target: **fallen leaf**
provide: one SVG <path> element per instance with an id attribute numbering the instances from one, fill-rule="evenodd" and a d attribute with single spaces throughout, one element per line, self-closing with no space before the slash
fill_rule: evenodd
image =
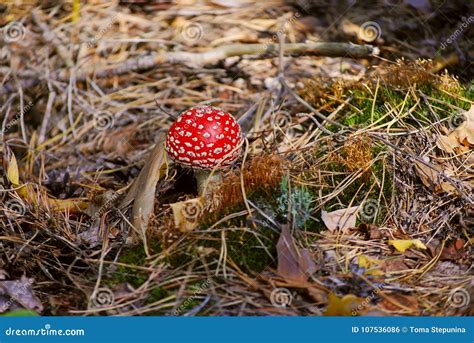
<path id="1" fill-rule="evenodd" d="M 442 150 L 449 153 L 454 153 L 456 149 L 463 151 L 467 151 L 474 143 L 474 105 L 471 105 L 471 108 L 467 111 L 463 113 L 465 120 L 457 127 L 447 135 L 439 135 L 437 139 L 437 146 Z"/>
<path id="2" fill-rule="evenodd" d="M 337 210 L 332 212 L 327 212 L 323 210 L 321 213 L 321 218 L 326 226 L 331 232 L 337 229 L 341 229 L 342 230 L 347 228 L 351 228 L 355 227 L 356 223 L 357 215 L 359 208 L 358 206 L 354 206 L 349 208 Z"/>
<path id="3" fill-rule="evenodd" d="M 165 154 L 164 149 L 165 133 L 160 131 L 157 142 L 148 159 L 145 165 L 131 187 L 125 198 L 120 205 L 124 207 L 133 202 L 132 215 L 132 226 L 138 231 L 137 233 L 144 239 L 149 220 L 154 208 L 156 186 L 161 177 L 164 175 L 163 168 L 165 164 Z M 129 237 L 131 242 L 134 242 L 134 237 Z"/>
<path id="4" fill-rule="evenodd" d="M 304 283 L 307 281 L 308 277 L 316 271 L 316 266 L 307 249 L 298 249 L 292 236 L 288 225 L 282 225 L 281 235 L 277 244 L 278 265 L 277 268 L 278 274 L 288 280 Z"/>
<path id="5" fill-rule="evenodd" d="M 358 265 L 366 270 L 364 274 L 377 276 L 384 275 L 384 272 L 379 268 L 383 265 L 383 261 L 373 258 L 370 257 L 363 254 L 358 256 Z"/>
<path id="6" fill-rule="evenodd" d="M 41 303 L 34 294 L 31 286 L 33 285 L 34 280 L 26 277 L 22 276 L 20 280 L 0 281 L 0 295 L 7 300 L 0 302 L 0 314 L 6 311 L 16 303 L 26 308 L 31 310 L 42 311 L 43 307 Z"/>
<path id="7" fill-rule="evenodd" d="M 15 156 L 12 152 L 11 157 L 11 158 L 9 162 L 7 172 L 7 176 L 12 185 L 16 187 L 20 184 L 19 177 L 19 173 L 17 161 Z"/>
<path id="8" fill-rule="evenodd" d="M 455 190 L 455 187 L 450 183 L 442 180 L 439 170 L 431 168 L 424 164 L 418 161 L 415 161 L 415 169 L 417 174 L 420 178 L 423 184 L 427 187 L 433 189 L 437 192 L 443 191 L 446 192 L 451 192 Z"/>
<path id="9" fill-rule="evenodd" d="M 440 257 L 441 260 L 453 260 L 455 261 L 465 257 L 467 253 L 466 248 L 465 250 L 464 246 L 466 242 L 462 239 L 458 239 L 444 247 Z"/>
<path id="10" fill-rule="evenodd" d="M 359 308 L 365 300 L 352 294 L 345 295 L 341 298 L 333 293 L 328 294 L 328 306 L 324 314 L 326 316 L 351 316 L 355 315 L 359 313 Z"/>
<path id="11" fill-rule="evenodd" d="M 386 295 L 382 301 L 377 305 L 385 310 L 393 312 L 403 310 L 404 314 L 405 313 L 415 314 L 419 312 L 418 308 L 419 306 L 418 300 L 416 296 L 412 295 L 396 294 L 392 294 L 390 295 Z"/>
<path id="12" fill-rule="evenodd" d="M 415 239 L 413 240 L 390 240 L 389 239 L 388 244 L 394 246 L 396 250 L 400 252 L 404 252 L 408 249 L 414 246 L 420 249 L 426 249 L 426 247 L 419 239 Z"/>
<path id="13" fill-rule="evenodd" d="M 384 262 L 383 269 L 385 273 L 390 273 L 397 272 L 409 269 L 407 265 L 404 262 L 404 258 L 398 258 L 394 259 L 390 259 L 384 260 Z"/>
<path id="14" fill-rule="evenodd" d="M 452 135 L 447 136 L 445 135 L 439 135 L 436 143 L 438 147 L 439 148 L 444 151 L 449 153 L 453 153 L 455 152 L 455 148 L 459 147 L 460 145 L 457 139 Z"/>
<path id="15" fill-rule="evenodd" d="M 357 227 L 357 231 L 361 232 L 366 240 L 373 239 L 380 239 L 384 236 L 383 235 L 380 229 L 377 225 L 364 223 L 362 223 Z"/>
<path id="16" fill-rule="evenodd" d="M 453 132 L 458 139 L 460 143 L 466 146 L 474 145 L 474 105 L 471 105 L 470 109 L 464 113 L 465 118 L 466 120 L 459 125 Z"/>
<path id="17" fill-rule="evenodd" d="M 4 314 L 0 314 L 0 316 L 9 317 L 16 317 L 35 316 L 39 316 L 39 314 L 32 310 L 20 309 L 21 310 L 16 310 L 8 312 Z"/>

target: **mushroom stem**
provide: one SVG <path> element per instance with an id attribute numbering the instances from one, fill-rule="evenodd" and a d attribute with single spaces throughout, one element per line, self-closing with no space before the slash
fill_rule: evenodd
<path id="1" fill-rule="evenodd" d="M 196 179 L 197 179 L 197 184 L 199 195 L 204 197 L 210 194 L 214 186 L 222 180 L 221 174 L 218 170 L 213 172 L 209 170 L 197 169 L 199 170 L 194 170 Z"/>

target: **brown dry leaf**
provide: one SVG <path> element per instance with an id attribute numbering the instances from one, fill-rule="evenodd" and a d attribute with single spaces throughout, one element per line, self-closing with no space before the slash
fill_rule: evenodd
<path id="1" fill-rule="evenodd" d="M 316 266 L 307 249 L 298 249 L 291 234 L 289 225 L 282 225 L 281 235 L 277 244 L 278 264 L 277 270 L 279 275 L 288 280 L 304 283 L 307 281 L 308 277 L 316 271 Z"/>
<path id="2" fill-rule="evenodd" d="M 162 169 L 165 164 L 165 154 L 164 147 L 165 133 L 160 131 L 157 142 L 148 159 L 145 165 L 131 187 L 124 200 L 122 201 L 121 206 L 124 207 L 133 201 L 132 218 L 132 225 L 138 232 L 140 236 L 144 237 L 150 217 L 154 209 L 156 184 L 164 174 Z"/>
<path id="3" fill-rule="evenodd" d="M 390 311 L 398 311 L 402 310 L 411 314 L 414 314 L 418 312 L 418 307 L 419 305 L 417 297 L 413 295 L 393 294 L 388 296 L 381 301 L 378 306 L 385 310 Z"/>
<path id="4" fill-rule="evenodd" d="M 455 151 L 454 149 L 459 147 L 460 145 L 457 139 L 452 135 L 447 136 L 445 135 L 439 135 L 436 143 L 438 147 L 439 148 L 444 151 L 450 153 L 454 153 Z"/>
<path id="5" fill-rule="evenodd" d="M 321 213 L 321 218 L 326 226 L 331 232 L 337 229 L 341 229 L 352 228 L 356 226 L 357 215 L 359 208 L 358 206 L 354 206 L 349 208 L 337 210 L 332 212 L 327 212 L 323 210 Z"/>
<path id="6" fill-rule="evenodd" d="M 379 226 L 373 224 L 361 223 L 357 228 L 357 229 L 360 233 L 364 234 L 364 238 L 367 240 L 372 239 L 379 239 L 383 238 L 383 235 L 381 231 Z"/>
<path id="7" fill-rule="evenodd" d="M 111 132 L 104 137 L 103 145 L 102 146 L 103 152 L 109 153 L 110 152 L 115 154 L 121 156 L 131 150 L 132 146 L 130 142 L 134 135 L 137 129 L 136 123 L 131 125 L 127 126 Z"/>
<path id="8" fill-rule="evenodd" d="M 429 167 L 419 161 L 415 161 L 415 169 L 417 174 L 420 178 L 422 182 L 425 186 L 429 188 L 433 188 L 437 192 L 451 192 L 455 190 L 455 187 L 451 183 L 441 180 L 440 173 L 439 171 Z"/>
<path id="9" fill-rule="evenodd" d="M 34 280 L 26 277 L 22 276 L 20 280 L 4 281 L 0 281 L 0 313 L 7 311 L 14 303 L 18 303 L 25 308 L 32 310 L 38 311 L 42 311 L 43 307 L 41 303 L 38 299 L 33 292 L 32 287 Z M 8 300 L 6 302 L 2 301 L 2 298 L 6 298 Z"/>
<path id="10" fill-rule="evenodd" d="M 466 120 L 459 126 L 453 131 L 458 139 L 460 143 L 466 146 L 470 146 L 474 145 L 474 105 L 471 105 L 470 109 L 464 113 Z"/>
<path id="11" fill-rule="evenodd" d="M 448 245 L 445 246 L 441 254 L 441 260 L 453 260 L 455 261 L 460 259 L 466 257 L 467 253 L 466 248 L 465 250 L 464 246 L 466 242 L 462 239 L 458 239 Z"/>
<path id="12" fill-rule="evenodd" d="M 439 135 L 436 143 L 439 148 L 444 151 L 450 153 L 454 153 L 456 148 L 462 151 L 466 151 L 474 145 L 474 105 L 471 105 L 470 109 L 464 113 L 465 120 L 455 129 L 448 135 Z"/>
<path id="13" fill-rule="evenodd" d="M 404 258 L 397 258 L 395 259 L 390 259 L 384 260 L 384 263 L 382 269 L 383 269 L 385 273 L 392 273 L 401 271 L 409 269 L 407 265 L 404 262 Z"/>
<path id="14" fill-rule="evenodd" d="M 195 198 L 171 204 L 170 204 L 174 217 L 175 226 L 179 231 L 184 232 L 189 232 L 193 230 L 197 227 L 198 223 L 200 217 L 203 212 L 203 198 Z"/>

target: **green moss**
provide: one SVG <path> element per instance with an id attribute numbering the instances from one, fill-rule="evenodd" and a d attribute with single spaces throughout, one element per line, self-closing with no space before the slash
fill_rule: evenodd
<path id="1" fill-rule="evenodd" d="M 429 100 L 432 106 L 436 106 L 435 110 L 436 114 L 441 119 L 449 117 L 456 113 L 452 106 L 458 107 L 465 110 L 469 109 L 470 103 L 462 99 L 463 98 L 472 100 L 474 96 L 474 87 L 473 83 L 466 86 L 461 86 L 457 89 L 447 92 L 442 91 L 438 84 L 434 84 L 424 83 L 416 87 L 417 90 L 392 87 L 385 84 L 376 89 L 376 83 L 367 83 L 366 86 L 355 86 L 351 89 L 347 89 L 344 95 L 345 99 L 351 98 L 350 105 L 341 111 L 338 119 L 342 124 L 352 127 L 364 127 L 373 123 L 385 116 L 390 109 L 398 108 L 395 112 L 405 115 L 408 109 L 415 108 L 410 116 L 406 116 L 403 120 L 405 123 L 416 124 L 421 122 L 428 125 L 434 121 L 430 114 L 433 108 L 427 102 L 429 98 L 436 99 L 440 101 L 433 101 Z M 388 116 L 377 123 L 378 125 L 390 122 L 394 116 Z M 329 115 L 332 110 L 326 111 L 322 110 L 323 114 Z M 401 104 L 403 104 L 403 110 L 400 111 Z M 335 127 L 329 128 L 333 130 L 338 130 Z M 397 123 L 392 127 L 397 127 Z M 375 104 L 374 97 L 376 95 Z"/>
<path id="2" fill-rule="evenodd" d="M 161 287 L 155 287 L 153 288 L 152 288 L 145 302 L 147 304 L 149 304 L 160 300 L 168 296 L 169 294 L 169 292 L 165 289 Z"/>
<path id="3" fill-rule="evenodd" d="M 133 267 L 143 267 L 147 264 L 145 251 L 143 245 L 139 245 L 133 247 L 127 248 L 123 250 L 118 260 L 119 263 L 126 264 L 124 265 L 119 265 L 116 270 L 107 281 L 111 285 L 116 285 L 125 282 L 129 282 L 134 288 L 141 286 L 148 278 L 148 272 Z M 151 254 L 159 253 L 160 249 L 159 241 L 152 241 L 149 248 Z"/>

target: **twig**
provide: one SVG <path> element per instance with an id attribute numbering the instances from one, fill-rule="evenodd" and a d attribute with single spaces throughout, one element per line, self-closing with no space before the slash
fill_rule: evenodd
<path id="1" fill-rule="evenodd" d="M 45 41 L 52 44 L 58 54 L 63 60 L 68 68 L 71 68 L 73 65 L 69 52 L 67 51 L 63 42 L 59 38 L 48 26 L 42 19 L 42 15 L 39 9 L 34 9 L 32 13 L 32 18 L 42 31 L 42 34 Z"/>
<path id="2" fill-rule="evenodd" d="M 280 44 L 235 44 L 220 47 L 204 52 L 167 52 L 155 53 L 145 56 L 141 56 L 129 59 L 119 64 L 104 68 L 99 65 L 93 65 L 87 70 L 80 74 L 76 75 L 76 81 L 85 81 L 88 77 L 105 78 L 122 75 L 132 72 L 136 72 L 148 70 L 165 63 L 180 64 L 186 64 L 195 67 L 203 66 L 209 64 L 214 64 L 229 57 L 247 55 L 269 55 L 274 56 L 278 54 Z M 284 48 L 282 52 L 289 55 L 306 55 L 319 56 L 360 58 L 378 55 L 378 50 L 370 45 L 358 45 L 346 43 L 329 42 L 325 43 L 299 43 L 285 44 Z M 70 69 L 64 69 L 52 75 L 52 79 L 68 82 L 70 78 Z M 22 88 L 27 88 L 38 84 L 41 80 L 29 79 L 20 80 Z M 3 86 L 0 90 L 0 95 L 16 90 L 8 83 Z"/>
<path id="3" fill-rule="evenodd" d="M 40 130 L 40 131 L 38 139 L 38 145 L 39 145 L 44 142 L 46 134 L 47 127 L 50 119 L 53 105 L 56 97 L 56 93 L 53 91 L 49 93 L 48 99 L 45 112 Z"/>
<path id="4" fill-rule="evenodd" d="M 156 53 L 131 59 L 111 68 L 101 69 L 94 73 L 95 67 L 90 71 L 78 76 L 78 80 L 83 80 L 88 76 L 94 74 L 94 76 L 100 78 L 113 76 L 150 69 L 164 63 L 168 63 L 189 64 L 195 66 L 201 66 L 216 63 L 228 57 L 247 55 L 262 55 L 267 54 L 274 55 L 278 53 L 279 49 L 279 44 L 236 44 L 219 47 L 215 49 L 201 53 L 191 52 L 170 52 Z M 318 56 L 339 57 L 348 57 L 359 58 L 378 54 L 376 49 L 369 45 L 358 45 L 343 43 L 327 42 L 329 43 L 302 43 L 286 44 L 282 53 L 293 55 L 297 55 L 301 54 Z M 59 79 L 64 79 L 66 75 L 61 75 Z"/>

